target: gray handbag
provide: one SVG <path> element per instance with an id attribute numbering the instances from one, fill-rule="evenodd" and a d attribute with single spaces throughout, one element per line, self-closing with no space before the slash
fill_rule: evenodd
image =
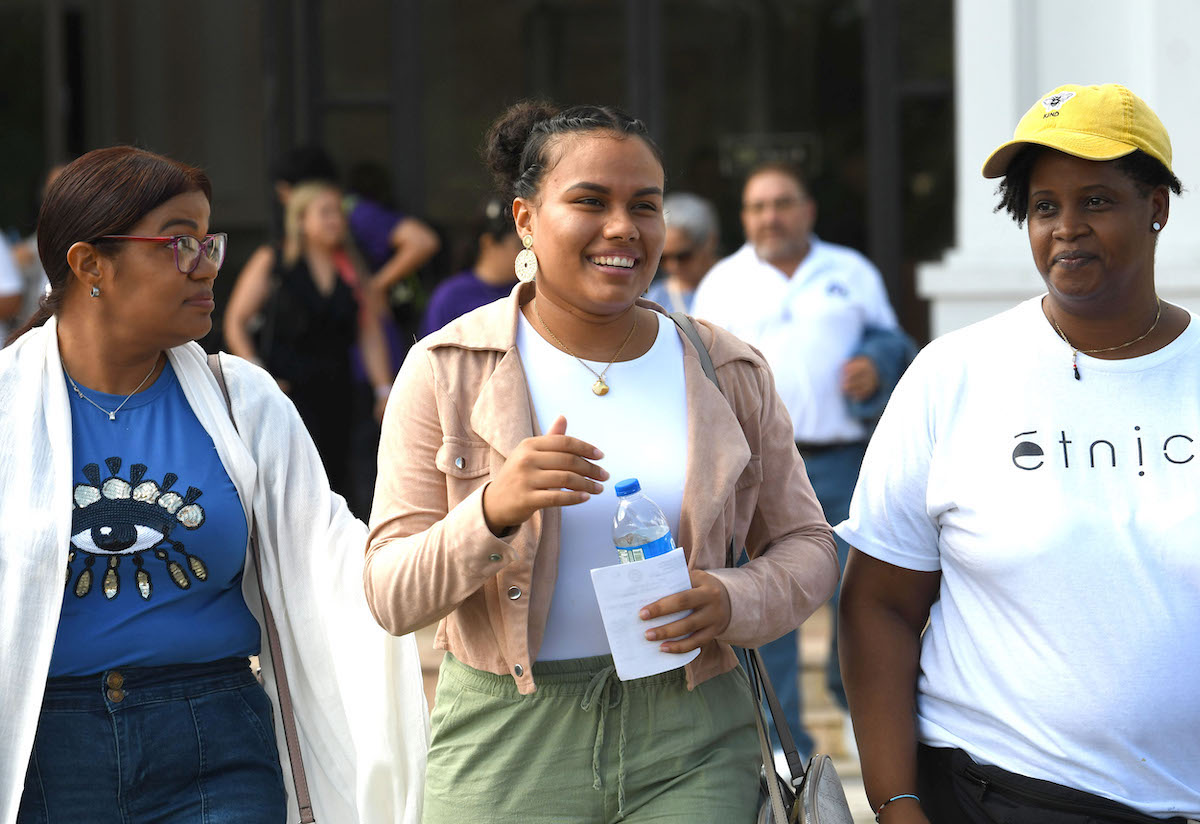
<path id="1" fill-rule="evenodd" d="M 756 721 L 763 760 L 762 788 L 757 823 L 763 824 L 853 824 L 854 820 L 840 780 L 830 756 L 816 753 L 810 758 L 806 767 L 801 768 L 800 757 L 784 715 L 779 705 L 759 652 L 755 649 L 744 649 L 748 674 L 756 701 Z M 789 777 L 780 776 L 776 770 L 766 732 L 765 716 L 762 710 L 764 699 L 774 720 L 788 766 Z"/>
<path id="2" fill-rule="evenodd" d="M 757 824 L 855 824 L 843 788 L 831 758 L 824 754 L 814 754 L 803 768 L 799 754 L 785 716 L 778 702 L 764 663 L 757 649 L 742 648 L 742 653 L 756 708 L 756 722 L 762 759 L 760 802 Z M 675 312 L 670 317 L 695 347 L 706 376 L 720 389 L 712 361 L 690 318 L 685 313 Z M 766 720 L 763 709 L 764 701 L 769 709 L 787 761 L 789 777 L 780 776 L 776 769 L 766 731 Z M 733 567 L 738 553 L 732 542 L 727 551 L 726 566 Z"/>

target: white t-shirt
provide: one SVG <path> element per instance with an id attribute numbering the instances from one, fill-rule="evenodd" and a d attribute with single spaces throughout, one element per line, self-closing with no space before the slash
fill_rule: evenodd
<path id="1" fill-rule="evenodd" d="M 619 562 L 612 539 L 612 522 L 617 506 L 615 483 L 636 476 L 645 494 L 662 509 L 675 536 L 678 532 L 687 457 L 687 417 L 682 346 L 673 320 L 658 314 L 658 331 L 652 349 L 637 359 L 612 364 L 604 375 L 611 391 L 599 397 L 590 390 L 596 378 L 574 358 L 545 341 L 522 314 L 518 330 L 517 343 L 540 430 L 544 433 L 561 413 L 567 420 L 567 433 L 599 448 L 606 457 L 596 462 L 611 474 L 603 492 L 582 504 L 561 508 L 561 538 L 556 581 L 544 637 L 536 660 L 556 660 L 610 654 L 589 570 Z M 587 361 L 599 373 L 607 364 Z"/>
<path id="2" fill-rule="evenodd" d="M 859 345 L 865 327 L 896 328 L 897 322 L 879 272 L 866 258 L 852 249 L 822 241 L 812 235 L 810 251 L 790 278 L 759 257 L 750 243 L 716 264 L 699 284 L 691 314 L 718 324 L 760 350 L 774 373 L 776 387 L 792 419 L 796 441 L 826 443 L 863 440 L 868 432 L 861 421 L 850 415 L 841 386 L 841 370 Z"/>
<path id="3" fill-rule="evenodd" d="M 1200 465 L 1200 328 L 1195 315 L 1179 338 L 1153 354 L 1120 361 L 1079 356 L 1080 381 L 1073 378 L 1070 349 L 1052 330 L 1035 298 L 991 319 L 937 339 L 922 352 L 900 382 L 869 445 L 847 521 L 835 528 L 840 537 L 867 554 L 904 569 L 941 572 L 940 593 L 922 640 L 917 707 L 919 738 L 929 745 L 963 748 L 978 761 L 1108 797 L 1152 815 L 1200 817 Z"/>

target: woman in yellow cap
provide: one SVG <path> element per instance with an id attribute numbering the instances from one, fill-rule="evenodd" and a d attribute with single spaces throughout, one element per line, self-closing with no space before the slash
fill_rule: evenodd
<path id="1" fill-rule="evenodd" d="M 1000 179 L 1000 206 L 1027 228 L 1034 263 L 1045 282 L 1046 294 L 929 344 L 897 387 L 867 453 L 848 520 L 836 528 L 852 547 L 840 607 L 841 659 L 869 798 L 883 824 L 910 822 L 1150 822 L 1200 820 L 1200 694 L 1193 675 L 1200 670 L 1200 497 L 1195 493 L 1200 479 L 1200 326 L 1190 312 L 1159 299 L 1154 280 L 1155 243 L 1169 221 L 1170 192 L 1179 193 L 1166 129 L 1146 104 L 1122 86 L 1062 86 L 1033 104 L 1010 140 L 989 156 L 983 174 Z"/>

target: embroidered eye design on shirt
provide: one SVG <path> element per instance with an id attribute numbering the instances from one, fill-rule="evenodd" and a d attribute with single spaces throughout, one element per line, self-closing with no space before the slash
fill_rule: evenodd
<path id="1" fill-rule="evenodd" d="M 122 587 L 120 568 L 123 557 L 132 559 L 134 583 L 141 598 L 148 601 L 153 593 L 153 582 L 146 564 L 148 554 L 163 563 L 169 578 L 180 590 L 188 590 L 193 583 L 189 575 L 202 582 L 208 579 L 208 569 L 201 559 L 187 552 L 183 543 L 171 537 L 175 529 L 195 530 L 204 524 L 205 512 L 196 501 L 203 493 L 193 486 L 182 495 L 170 489 L 179 478 L 173 473 L 166 473 L 161 483 L 144 479 L 148 467 L 142 464 L 130 465 L 128 480 L 119 477 L 122 459 L 113 457 L 104 460 L 112 475 L 102 481 L 98 463 L 87 464 L 82 472 L 90 483 L 76 484 L 73 495 L 72 531 L 65 585 L 82 599 L 92 590 L 95 577 L 102 574 L 100 589 L 108 600 L 116 598 Z M 82 568 L 76 576 L 75 560 L 82 555 Z M 100 570 L 95 569 L 99 558 Z"/>

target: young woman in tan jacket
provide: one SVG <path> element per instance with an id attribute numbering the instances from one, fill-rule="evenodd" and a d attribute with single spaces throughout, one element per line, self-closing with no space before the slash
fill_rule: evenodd
<path id="1" fill-rule="evenodd" d="M 608 107 L 517 104 L 496 122 L 488 137 L 488 162 L 512 194 L 514 220 L 526 246 L 517 268 L 537 273 L 505 299 L 465 315 L 413 348 L 398 379 L 385 418 L 365 575 L 368 602 L 383 627 L 400 634 L 440 620 L 436 646 L 448 651 L 439 677 L 426 788 L 425 821 L 556 822 L 750 820 L 756 806 L 759 762 L 753 702 L 730 645 L 758 646 L 796 627 L 831 594 L 838 576 L 833 541 L 792 440 L 792 428 L 765 362 L 753 349 L 717 327 L 696 323 L 716 368 L 720 390 L 705 376 L 695 350 L 670 319 L 639 298 L 655 273 L 663 244 L 663 165 L 641 122 Z M 649 678 L 621 682 L 616 676 L 587 570 L 617 562 L 610 531 L 616 500 L 602 483 L 634 475 L 665 512 L 687 561 L 692 587 L 641 610 L 647 637 L 669 653 L 701 652 L 686 666 Z M 748 564 L 726 568 L 730 542 L 747 548 Z M 664 625 L 661 616 L 686 610 L 691 614 Z"/>

